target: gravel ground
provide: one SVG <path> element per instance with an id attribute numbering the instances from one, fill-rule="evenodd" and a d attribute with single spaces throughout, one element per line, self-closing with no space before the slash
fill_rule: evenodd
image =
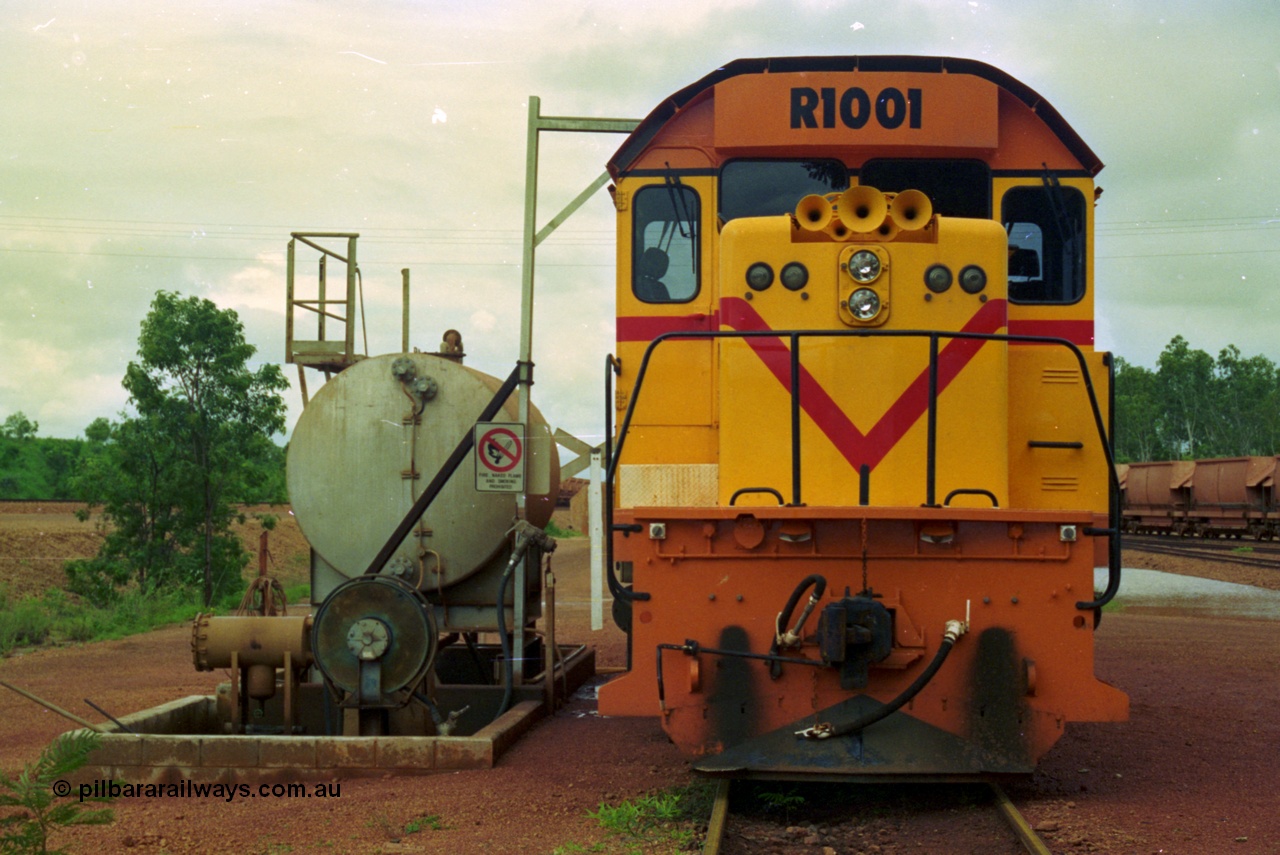
<path id="1" fill-rule="evenodd" d="M 1131 696 L 1131 721 L 1121 724 L 1073 725 L 1030 780 L 1005 788 L 1055 853 L 1280 853 L 1280 819 L 1272 782 L 1280 737 L 1280 642 L 1273 622 L 1129 614 L 1109 611 L 1098 632 L 1097 672 Z M 491 770 L 412 777 L 340 781 L 337 798 L 160 798 L 118 799 L 112 826 L 71 829 L 52 841 L 75 852 L 195 853 L 199 852 L 506 853 L 675 851 L 674 841 L 623 847 L 586 814 L 603 803 L 616 804 L 691 782 L 688 764 L 668 743 L 655 719 L 603 719 L 586 692 L 536 727 Z M 979 794 L 954 787 L 797 790 L 802 806 L 735 814 L 723 850 L 728 853 L 799 853 L 823 855 L 914 853 L 1017 853 L 1010 834 Z M 89 698 L 111 712 L 133 711 L 186 695 L 208 693 L 227 675 L 194 672 L 190 662 L 189 627 L 175 627 L 120 641 L 28 651 L 0 661 L 0 676 L 95 721 L 82 699 Z M 585 540 L 564 540 L 556 554 L 559 637 L 594 644 L 602 670 L 621 666 L 626 652 L 622 636 L 614 628 L 590 631 Z M 67 727 L 65 720 L 7 692 L 0 696 L 0 769 L 18 768 Z M 22 537 L 12 508 L 0 509 L 0 539 L 5 555 L 47 553 L 64 527 L 83 525 L 47 514 Z M 1224 569 L 1126 553 L 1126 565 L 1221 577 Z M 43 563 L 0 561 L 0 583 L 8 572 L 47 575 Z M 272 533 L 275 566 L 288 565 L 287 534 Z M 250 522 L 245 539 L 258 537 Z"/>

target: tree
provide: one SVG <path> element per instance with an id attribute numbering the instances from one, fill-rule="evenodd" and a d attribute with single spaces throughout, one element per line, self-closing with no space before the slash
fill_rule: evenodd
<path id="1" fill-rule="evenodd" d="M 1235 345 L 1227 345 L 1215 359 L 1203 351 L 1192 349 L 1183 336 L 1175 336 L 1161 353 L 1155 372 L 1117 358 L 1115 384 L 1116 414 L 1116 457 L 1121 461 L 1271 455 L 1280 451 L 1280 369 L 1265 356 L 1244 357 Z"/>
<path id="2" fill-rule="evenodd" d="M 99 569 L 119 574 L 122 563 L 145 586 L 175 581 L 201 585 L 205 606 L 237 588 L 247 557 L 230 528 L 233 499 L 244 492 L 244 481 L 261 468 L 271 437 L 285 428 L 285 404 L 279 392 L 288 386 L 277 365 L 265 365 L 253 372 L 248 363 L 257 350 L 245 341 L 242 324 L 233 310 L 220 310 L 209 300 L 160 291 L 140 329 L 138 360 L 129 364 L 123 383 L 136 416 L 114 425 L 95 422 L 86 432 L 89 447 L 80 483 L 88 492 L 85 499 L 102 504 L 114 527 L 99 557 L 116 563 Z M 115 474 L 115 480 L 95 473 L 96 469 Z"/>
<path id="3" fill-rule="evenodd" d="M 1277 414 L 1280 410 L 1280 381 L 1275 364 L 1264 356 L 1243 358 L 1237 346 L 1229 345 L 1220 352 L 1214 367 L 1215 454 L 1224 455 L 1258 455 L 1273 454 L 1279 449 L 1280 433 L 1277 429 Z"/>
<path id="4" fill-rule="evenodd" d="M 1150 369 L 1132 365 L 1118 356 L 1115 362 L 1115 389 L 1116 423 L 1115 452 L 1117 461 L 1124 462 L 1157 460 L 1167 456 L 1167 450 L 1162 442 L 1159 429 L 1161 406 L 1157 390 L 1157 376 Z"/>
<path id="5" fill-rule="evenodd" d="M 29 439 L 35 436 L 39 427 L 38 422 L 32 422 L 22 411 L 17 411 L 6 418 L 0 429 L 0 436 L 4 436 L 19 440 Z"/>
<path id="6" fill-rule="evenodd" d="M 1182 336 L 1176 335 L 1158 358 L 1157 390 L 1164 407 L 1161 429 L 1175 456 L 1191 459 L 1202 456 L 1209 448 L 1213 418 L 1213 358 L 1203 351 L 1193 350 Z"/>

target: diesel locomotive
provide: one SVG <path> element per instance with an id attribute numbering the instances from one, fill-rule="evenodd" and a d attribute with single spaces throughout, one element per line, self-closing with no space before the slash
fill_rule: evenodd
<path id="1" fill-rule="evenodd" d="M 608 164 L 617 219 L 617 352 L 606 363 L 608 571 L 616 619 L 629 638 L 629 671 L 599 688 L 602 715 L 658 715 L 667 734 L 708 775 L 800 780 L 961 780 L 1030 772 L 1071 722 L 1126 719 L 1128 698 L 1094 674 L 1094 633 L 1102 608 L 1119 586 L 1119 501 L 1110 446 L 1111 357 L 1094 349 L 1094 214 L 1101 161 L 1046 100 L 1013 77 L 981 62 L 947 58 L 868 56 L 754 59 L 731 62 L 662 101 L 631 133 Z M 1095 592 L 1095 564 L 1106 565 L 1105 590 Z"/>

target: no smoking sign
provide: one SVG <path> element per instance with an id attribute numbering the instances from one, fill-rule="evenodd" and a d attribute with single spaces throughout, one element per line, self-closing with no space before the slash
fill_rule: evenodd
<path id="1" fill-rule="evenodd" d="M 476 490 L 483 492 L 523 492 L 525 485 L 524 425 L 517 423 L 496 423 L 489 422 L 475 424 L 475 460 Z"/>

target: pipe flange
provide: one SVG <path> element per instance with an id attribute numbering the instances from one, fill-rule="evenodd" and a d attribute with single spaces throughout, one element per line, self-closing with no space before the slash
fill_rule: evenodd
<path id="1" fill-rule="evenodd" d="M 387 651 L 389 644 L 389 629 L 382 621 L 372 618 L 365 618 L 354 623 L 347 635 L 347 644 L 350 651 L 355 655 L 358 660 L 369 661 L 378 659 Z"/>

